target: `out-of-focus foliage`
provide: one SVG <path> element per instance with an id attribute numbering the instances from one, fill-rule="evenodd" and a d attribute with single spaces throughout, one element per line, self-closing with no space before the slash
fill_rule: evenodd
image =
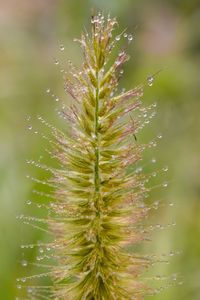
<path id="1" fill-rule="evenodd" d="M 92 8 L 101 9 L 118 18 L 121 26 L 127 27 L 135 36 L 130 51 L 132 58 L 125 71 L 122 87 L 129 87 L 140 82 L 149 74 L 163 69 L 152 88 L 146 91 L 144 98 L 147 104 L 156 100 L 158 104 L 158 116 L 144 132 L 142 139 L 150 140 L 159 132 L 163 132 L 163 140 L 153 153 L 148 153 L 147 160 L 156 155 L 158 169 L 168 163 L 170 170 L 168 177 L 173 180 L 167 190 L 157 189 L 152 193 L 152 200 L 162 198 L 166 201 L 175 203 L 173 207 L 166 206 L 155 212 L 153 223 L 169 223 L 176 220 L 177 227 L 155 231 L 152 242 L 144 244 L 144 252 L 168 253 L 172 250 L 183 251 L 179 256 L 172 257 L 171 263 L 155 267 L 154 274 L 182 273 L 184 284 L 167 290 L 151 299 L 174 300 L 198 300 L 200 296 L 200 273 L 199 269 L 200 245 L 199 239 L 200 229 L 200 192 L 199 119 L 199 95 L 200 79 L 199 75 L 200 53 L 200 29 L 199 25 L 200 7 L 198 1 L 133 1 L 129 0 L 119 1 L 86 1 L 58 1 L 48 0 L 38 1 L 13 0 L 1 2 L 0 19 L 0 131 L 1 138 L 0 163 L 0 272 L 0 299 L 13 300 L 16 294 L 15 279 L 22 275 L 22 268 L 19 263 L 23 254 L 19 244 L 45 238 L 40 233 L 20 225 L 15 219 L 16 214 L 27 211 L 26 199 L 33 197 L 31 191 L 35 186 L 24 178 L 28 172 L 37 177 L 42 173 L 25 165 L 25 158 L 36 158 L 45 153 L 45 145 L 40 138 L 29 134 L 25 120 L 27 115 L 43 114 L 56 126 L 60 126 L 60 122 L 54 111 L 55 104 L 44 92 L 49 87 L 63 98 L 65 97 L 61 84 L 62 80 L 57 67 L 51 62 L 52 58 L 62 55 L 58 51 L 61 41 L 65 46 L 64 59 L 71 58 L 78 63 L 80 59 L 77 45 L 72 43 L 72 38 L 77 36 L 89 19 Z M 29 251 L 30 259 L 34 259 L 35 251 Z M 39 124 L 34 119 L 30 122 L 38 128 Z M 158 177 L 156 183 L 159 184 L 164 179 Z"/>

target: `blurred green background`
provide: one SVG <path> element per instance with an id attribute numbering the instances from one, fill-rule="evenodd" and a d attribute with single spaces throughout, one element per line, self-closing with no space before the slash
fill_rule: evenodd
<path id="1" fill-rule="evenodd" d="M 20 213 L 37 214 L 36 208 L 27 208 L 26 201 L 35 197 L 31 192 L 35 185 L 24 177 L 28 173 L 41 178 L 42 172 L 25 164 L 25 158 L 37 158 L 42 154 L 46 160 L 45 150 L 46 145 L 39 136 L 32 134 L 27 129 L 27 115 L 32 116 L 31 124 L 41 132 L 45 131 L 36 119 L 37 114 L 43 115 L 54 125 L 63 128 L 64 124 L 55 113 L 55 103 L 45 92 L 48 87 L 67 102 L 71 101 L 64 94 L 62 86 L 62 76 L 58 67 L 52 63 L 53 57 L 58 57 L 65 63 L 68 58 L 76 62 L 80 62 L 80 51 L 77 45 L 72 41 L 74 37 L 78 37 L 84 26 L 88 26 L 92 8 L 98 9 L 117 17 L 121 28 L 127 27 L 128 32 L 133 33 L 134 38 L 129 49 L 132 58 L 125 68 L 125 75 L 122 81 L 124 87 L 131 87 L 139 83 L 150 74 L 163 69 L 152 87 L 145 91 L 144 101 L 147 105 L 155 101 L 158 102 L 156 119 L 146 129 L 139 139 L 151 140 L 158 132 L 163 132 L 163 138 L 156 149 L 151 150 L 147 156 L 147 160 L 154 156 L 158 159 L 155 168 L 161 169 L 163 165 L 169 164 L 169 174 L 160 176 L 156 179 L 155 185 L 165 180 L 172 180 L 167 189 L 155 189 L 152 194 L 152 199 L 163 199 L 164 205 L 153 213 L 152 223 L 166 224 L 176 221 L 176 227 L 156 231 L 152 236 L 152 242 L 143 245 L 144 253 L 170 253 L 170 251 L 182 251 L 179 255 L 170 258 L 170 264 L 158 264 L 152 270 L 153 274 L 166 274 L 181 273 L 183 283 L 149 299 L 178 300 L 200 300 L 200 157 L 199 153 L 200 105 L 200 78 L 199 74 L 200 64 L 200 2 L 193 0 L 170 0 L 166 1 L 128 0 L 119 1 L 113 0 L 87 0 L 83 1 L 71 0 L 36 0 L 32 1 L 20 0 L 1 1 L 0 13 L 0 133 L 1 138 L 0 159 L 0 300 L 14 300 L 16 295 L 15 279 L 25 273 L 19 263 L 24 254 L 30 260 L 35 260 L 36 251 L 32 250 L 23 254 L 20 243 L 33 243 L 45 237 L 34 230 L 20 225 L 15 216 Z M 58 46 L 63 43 L 66 50 L 61 53 Z M 26 271 L 30 275 L 34 271 L 29 267 Z M 164 280 L 161 285 L 168 286 Z M 169 206 L 172 201 L 174 206 Z"/>

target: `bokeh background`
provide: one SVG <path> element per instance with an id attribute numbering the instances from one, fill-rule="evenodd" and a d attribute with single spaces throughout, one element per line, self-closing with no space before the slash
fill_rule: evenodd
<path id="1" fill-rule="evenodd" d="M 148 170 L 161 169 L 163 165 L 169 165 L 169 173 L 158 176 L 154 183 L 158 185 L 165 180 L 171 181 L 167 189 L 159 188 L 153 190 L 150 201 L 163 199 L 163 206 L 154 212 L 152 217 L 153 223 L 164 224 L 176 222 L 177 226 L 154 231 L 151 241 L 143 245 L 142 251 L 149 253 L 168 254 L 172 251 L 179 251 L 181 254 L 170 257 L 170 263 L 159 264 L 154 267 L 151 274 L 169 274 L 180 273 L 182 278 L 178 280 L 175 287 L 168 288 L 160 294 L 149 299 L 178 300 L 200 300 L 200 157 L 199 153 L 200 139 L 200 78 L 199 74 L 200 64 L 200 2 L 196 0 L 141 1 L 137 0 L 100 0 L 36 0 L 32 1 L 20 0 L 0 0 L 0 7 L 0 174 L 0 300 L 11 300 L 16 298 L 16 278 L 22 276 L 24 271 L 19 263 L 24 256 L 30 260 L 35 260 L 36 250 L 30 250 L 24 254 L 20 247 L 21 243 L 32 243 L 46 238 L 43 234 L 20 224 L 16 217 L 19 213 L 37 214 L 37 208 L 27 208 L 26 201 L 35 197 L 31 192 L 36 186 L 24 177 L 29 173 L 40 178 L 44 176 L 42 172 L 25 164 L 25 158 L 37 158 L 43 155 L 46 160 L 45 143 L 39 136 L 33 134 L 27 128 L 30 124 L 40 132 L 45 132 L 36 118 L 36 114 L 41 114 L 53 124 L 65 130 L 65 125 L 55 113 L 55 103 L 45 92 L 48 87 L 65 101 L 70 102 L 69 98 L 63 94 L 61 69 L 53 63 L 54 57 L 59 58 L 64 64 L 68 58 L 78 63 L 80 62 L 80 51 L 77 44 L 72 41 L 74 37 L 78 38 L 85 25 L 87 28 L 92 8 L 98 9 L 117 17 L 121 28 L 126 28 L 134 37 L 129 49 L 132 58 L 125 68 L 125 73 L 121 86 L 130 87 L 142 81 L 150 74 L 162 69 L 153 86 L 145 90 L 144 102 L 148 105 L 153 102 L 157 102 L 157 118 L 148 126 L 138 140 L 150 140 L 162 131 L 163 137 L 157 148 L 150 151 L 145 158 Z M 156 163 L 152 167 L 148 160 L 155 156 Z M 35 273 L 31 266 L 26 270 L 26 274 Z M 59 46 L 63 42 L 66 51 L 60 52 Z M 161 285 L 167 288 L 167 283 L 162 280 Z M 29 114 L 33 119 L 27 121 Z M 177 283 L 183 281 L 182 286 Z"/>

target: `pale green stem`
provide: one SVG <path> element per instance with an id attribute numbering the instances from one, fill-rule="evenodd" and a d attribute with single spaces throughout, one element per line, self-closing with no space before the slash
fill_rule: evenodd
<path id="1" fill-rule="evenodd" d="M 98 211 L 99 209 L 99 197 L 100 185 L 100 181 L 99 162 L 99 135 L 98 131 L 99 123 L 99 85 L 99 72 L 97 69 L 96 74 L 96 82 L 97 80 L 96 94 L 95 113 L 95 129 L 94 127 L 95 133 L 95 168 L 94 166 L 95 171 L 95 175 L 94 182 L 95 186 L 96 202 L 96 207 Z M 98 213 L 99 215 L 99 210 Z"/>

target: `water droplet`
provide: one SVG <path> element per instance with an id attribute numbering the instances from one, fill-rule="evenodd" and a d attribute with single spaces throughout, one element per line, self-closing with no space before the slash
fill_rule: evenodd
<path id="1" fill-rule="evenodd" d="M 43 248 L 39 248 L 39 252 L 42 253 L 44 252 Z"/>
<path id="2" fill-rule="evenodd" d="M 121 76 L 124 72 L 123 68 L 121 71 L 120 69 L 120 71 Z"/>
<path id="3" fill-rule="evenodd" d="M 153 107 L 156 107 L 157 105 L 156 101 L 155 103 L 152 104 Z"/>
<path id="4" fill-rule="evenodd" d="M 127 38 L 128 34 L 126 32 L 122 35 L 126 38 Z"/>
<path id="5" fill-rule="evenodd" d="M 23 287 L 21 285 L 17 285 L 17 289 L 21 289 Z"/>
<path id="6" fill-rule="evenodd" d="M 172 276 L 172 280 L 176 281 L 177 279 L 177 274 L 173 274 Z"/>
<path id="7" fill-rule="evenodd" d="M 174 203 L 169 203 L 170 208 L 171 207 L 174 206 Z"/>
<path id="8" fill-rule="evenodd" d="M 118 41 L 120 40 L 120 35 L 119 35 L 115 37 L 115 40 Z"/>
<path id="9" fill-rule="evenodd" d="M 60 64 L 59 63 L 59 62 L 56 58 L 54 61 L 55 66 L 56 65 Z"/>
<path id="10" fill-rule="evenodd" d="M 64 51 L 65 48 L 63 44 L 60 45 L 60 50 L 63 51 Z"/>
<path id="11" fill-rule="evenodd" d="M 30 121 L 31 117 L 29 116 L 27 116 L 26 119 L 28 121 Z"/>
<path id="12" fill-rule="evenodd" d="M 26 203 L 27 205 L 31 205 L 32 201 L 31 203 L 31 200 L 27 200 Z"/>
<path id="13" fill-rule="evenodd" d="M 137 173 L 142 172 L 143 168 L 142 167 L 138 167 L 135 171 Z"/>
<path id="14" fill-rule="evenodd" d="M 164 166 L 162 170 L 165 172 L 169 171 L 168 170 L 168 166 Z"/>
<path id="15" fill-rule="evenodd" d="M 162 186 L 164 187 L 168 187 L 168 183 L 167 182 L 163 182 Z"/>
<path id="16" fill-rule="evenodd" d="M 156 163 L 156 158 L 152 158 L 151 162 L 154 163 Z"/>
<path id="17" fill-rule="evenodd" d="M 153 208 L 157 210 L 159 205 L 159 201 L 155 201 L 153 204 Z M 160 225 L 159 226 L 160 228 Z"/>
<path id="18" fill-rule="evenodd" d="M 154 77 L 152 76 L 148 76 L 147 79 L 148 86 L 152 86 L 153 85 Z"/>
<path id="19" fill-rule="evenodd" d="M 50 88 L 47 88 L 46 92 L 49 93 L 50 93 Z"/>
<path id="20" fill-rule="evenodd" d="M 160 139 L 162 138 L 162 134 L 161 133 L 156 136 Z"/>
<path id="21" fill-rule="evenodd" d="M 128 40 L 130 43 L 133 39 L 133 36 L 131 35 L 132 34 L 128 35 Z"/>
<path id="22" fill-rule="evenodd" d="M 21 263 L 22 266 L 25 267 L 29 264 L 28 263 L 26 260 L 22 260 Z"/>
<path id="23" fill-rule="evenodd" d="M 32 125 L 28 125 L 28 129 L 31 130 L 32 130 Z"/>

